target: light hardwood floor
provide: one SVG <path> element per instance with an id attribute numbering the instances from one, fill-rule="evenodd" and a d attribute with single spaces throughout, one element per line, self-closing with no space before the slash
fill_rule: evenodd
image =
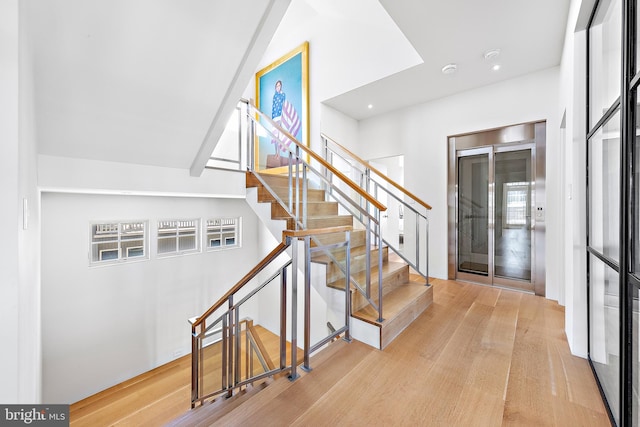
<path id="1" fill-rule="evenodd" d="M 434 280 L 434 303 L 417 320 L 382 352 L 357 342 L 338 342 L 312 359 L 312 370 L 293 382 L 279 379 L 231 411 L 210 420 L 206 416 L 207 405 L 190 413 L 195 417 L 181 417 L 175 425 L 293 425 L 398 426 L 413 425 L 446 426 L 604 426 L 610 425 L 594 379 L 586 360 L 571 355 L 564 333 L 564 309 L 555 302 L 526 294 L 452 281 Z M 71 406 L 71 426 L 132 425 L 164 425 L 189 410 L 190 361 L 184 358 Z"/>

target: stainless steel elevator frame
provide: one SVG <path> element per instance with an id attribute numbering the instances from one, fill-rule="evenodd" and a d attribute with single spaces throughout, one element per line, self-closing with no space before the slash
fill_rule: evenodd
<path id="1" fill-rule="evenodd" d="M 497 283 L 492 280 L 488 283 L 479 276 L 476 281 L 468 274 L 460 274 L 457 270 L 458 229 L 457 228 L 458 200 L 457 175 L 458 155 L 459 151 L 481 148 L 492 148 L 498 151 L 507 147 L 520 148 L 524 149 L 532 147 L 532 163 L 535 188 L 533 192 L 532 209 L 533 246 L 531 279 L 532 289 L 536 295 L 545 296 L 546 291 L 545 246 L 546 192 L 545 188 L 546 176 L 546 121 L 538 121 L 477 132 L 450 136 L 448 142 L 448 278 L 453 279 L 470 281 L 497 286 L 513 288 L 523 290 L 517 286 L 510 286 L 507 282 Z M 492 257 L 493 245 L 490 244 L 490 257 Z M 493 230 L 493 225 L 490 220 L 488 229 Z"/>

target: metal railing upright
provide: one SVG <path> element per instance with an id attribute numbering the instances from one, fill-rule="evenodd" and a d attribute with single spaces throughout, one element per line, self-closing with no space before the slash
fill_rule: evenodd
<path id="1" fill-rule="evenodd" d="M 323 155 L 325 160 L 335 168 L 348 169 L 353 181 L 358 182 L 360 187 L 377 200 L 383 197 L 388 205 L 395 203 L 398 207 L 398 220 L 403 223 L 403 233 L 398 240 L 383 229 L 380 233 L 381 240 L 420 275 L 424 278 L 425 284 L 429 284 L 429 224 L 428 213 L 432 207 L 401 185 L 388 177 L 369 163 L 326 135 L 321 133 Z M 333 177 L 328 171 L 328 176 L 332 181 Z M 395 208 L 389 210 L 395 213 Z"/>
<path id="2" fill-rule="evenodd" d="M 239 166 L 236 170 L 252 172 L 261 185 L 266 188 L 294 221 L 295 229 L 304 229 L 308 227 L 309 193 L 316 189 L 324 189 L 326 199 L 337 201 L 343 211 L 353 216 L 356 222 L 353 228 L 365 230 L 366 264 L 364 282 L 352 277 L 351 286 L 365 298 L 378 314 L 378 321 L 384 321 L 383 311 L 382 268 L 378 268 L 376 281 L 371 276 L 372 266 L 383 264 L 383 251 L 377 250 L 377 260 L 372 260 L 372 249 L 388 247 L 429 283 L 429 225 L 428 212 L 431 207 L 401 185 L 391 180 L 383 173 L 326 135 L 321 134 L 322 148 L 319 154 L 298 140 L 285 129 L 246 100 L 240 100 L 235 121 L 230 128 L 232 133 L 237 132 L 236 148 L 215 149 L 214 153 L 237 153 L 237 160 L 229 163 Z M 387 204 L 398 205 L 398 216 L 404 230 L 394 237 L 390 234 L 393 227 L 385 226 L 394 213 L 389 212 Z M 275 175 L 287 176 L 286 192 L 280 191 L 270 181 L 269 177 Z M 270 159 L 266 152 L 274 147 L 278 155 Z M 216 166 L 208 166 L 219 168 L 221 164 L 219 156 Z M 234 140 L 233 136 L 227 136 L 224 140 Z M 269 160 L 278 160 L 275 165 Z"/>
<path id="3" fill-rule="evenodd" d="M 200 316 L 190 319 L 192 347 L 192 374 L 191 407 L 222 395 L 232 396 L 233 392 L 254 383 L 284 373 L 292 380 L 297 378 L 297 366 L 302 363 L 304 369 L 310 369 L 310 355 L 339 336 L 349 341 L 350 292 L 344 292 L 344 302 L 343 325 L 334 331 L 312 339 L 311 334 L 311 311 L 314 304 L 311 289 L 311 253 L 345 247 L 347 265 L 349 261 L 351 227 L 330 227 L 303 231 L 287 230 L 283 232 L 283 241 L 216 302 Z M 278 349 L 271 349 L 271 355 L 254 333 L 254 322 L 278 337 Z M 311 246 L 311 236 L 343 234 L 344 238 L 335 243 L 322 246 Z M 302 358 L 298 357 L 298 322 L 304 331 Z M 299 270 L 304 272 L 303 287 L 299 286 Z M 345 276 L 345 290 L 349 284 Z M 299 248 L 299 239 L 305 243 Z M 300 290 L 303 298 L 297 298 Z"/>

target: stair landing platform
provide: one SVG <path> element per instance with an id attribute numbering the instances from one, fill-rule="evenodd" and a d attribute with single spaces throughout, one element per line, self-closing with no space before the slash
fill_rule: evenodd
<path id="1" fill-rule="evenodd" d="M 376 348 L 383 349 L 390 343 L 433 303 L 433 286 L 411 280 L 410 282 L 398 285 L 390 293 L 386 294 L 383 300 L 383 322 L 379 322 L 377 312 L 369 305 L 357 311 L 352 314 L 352 335 L 355 339 L 359 339 Z"/>

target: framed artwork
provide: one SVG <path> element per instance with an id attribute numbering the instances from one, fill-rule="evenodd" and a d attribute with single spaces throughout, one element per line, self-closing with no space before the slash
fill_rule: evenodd
<path id="1" fill-rule="evenodd" d="M 256 107 L 304 145 L 309 147 L 309 110 L 308 83 L 308 41 L 303 44 L 256 73 Z M 268 131 L 258 133 L 255 150 L 256 169 L 277 173 L 283 171 L 283 167 L 288 165 L 288 153 L 291 141 L 283 135 L 270 124 L 261 119 L 262 124 Z"/>

